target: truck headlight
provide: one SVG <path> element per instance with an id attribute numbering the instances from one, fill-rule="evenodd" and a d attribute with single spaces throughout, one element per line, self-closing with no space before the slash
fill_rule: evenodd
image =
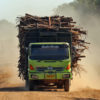
<path id="1" fill-rule="evenodd" d="M 31 78 L 34 79 L 38 79 L 38 76 L 36 75 L 31 75 Z"/>
<path id="2" fill-rule="evenodd" d="M 63 78 L 70 78 L 70 74 L 65 74 L 64 73 Z"/>

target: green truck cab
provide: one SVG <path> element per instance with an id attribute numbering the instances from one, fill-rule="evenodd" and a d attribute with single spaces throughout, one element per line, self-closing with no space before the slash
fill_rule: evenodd
<path id="1" fill-rule="evenodd" d="M 69 43 L 65 42 L 37 42 L 35 43 L 30 43 L 28 49 L 28 86 L 29 90 L 32 90 L 36 88 L 36 86 L 44 85 L 45 86 L 50 86 L 51 84 L 55 86 L 57 86 L 57 88 L 63 88 L 63 86 L 65 91 L 69 91 L 70 83 L 70 79 L 72 79 L 72 75 L 71 60 L 71 56 Z"/>

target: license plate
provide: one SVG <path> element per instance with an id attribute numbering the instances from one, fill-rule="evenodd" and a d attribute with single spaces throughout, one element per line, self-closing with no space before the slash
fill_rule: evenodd
<path id="1" fill-rule="evenodd" d="M 52 73 L 48 74 L 50 73 L 46 73 L 45 76 L 46 79 L 55 79 L 55 73 L 51 74 Z"/>

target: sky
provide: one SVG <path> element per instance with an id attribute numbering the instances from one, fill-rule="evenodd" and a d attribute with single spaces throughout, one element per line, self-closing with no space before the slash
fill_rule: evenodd
<path id="1" fill-rule="evenodd" d="M 5 19 L 11 22 L 15 23 L 16 21 L 16 17 L 21 16 L 22 16 L 26 13 L 33 14 L 31 15 L 44 16 L 49 16 L 53 14 L 53 10 L 58 6 L 64 3 L 68 3 L 74 1 L 72 0 L 0 0 L 0 20 Z"/>

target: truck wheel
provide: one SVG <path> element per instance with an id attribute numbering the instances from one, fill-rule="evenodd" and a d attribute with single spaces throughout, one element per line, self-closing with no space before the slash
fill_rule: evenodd
<path id="1" fill-rule="evenodd" d="M 33 91 L 37 91 L 38 89 L 38 85 L 36 81 L 34 80 L 32 85 L 33 87 Z"/>
<path id="2" fill-rule="evenodd" d="M 64 86 L 64 90 L 68 92 L 69 91 L 70 81 L 68 78 L 66 81 L 65 79 Z"/>
<path id="3" fill-rule="evenodd" d="M 26 80 L 25 82 L 25 86 L 28 91 L 32 91 L 33 89 L 32 83 L 34 83 L 30 80 Z"/>
<path id="4" fill-rule="evenodd" d="M 28 81 L 28 86 L 27 86 L 29 91 L 36 91 L 37 90 L 37 86 L 35 81 L 31 80 Z"/>
<path id="5" fill-rule="evenodd" d="M 28 87 L 29 83 L 27 79 L 25 81 L 25 87 L 27 91 L 28 89 Z"/>
<path id="6" fill-rule="evenodd" d="M 33 81 L 29 80 L 29 84 L 28 87 L 29 91 L 32 91 L 33 89 Z"/>

